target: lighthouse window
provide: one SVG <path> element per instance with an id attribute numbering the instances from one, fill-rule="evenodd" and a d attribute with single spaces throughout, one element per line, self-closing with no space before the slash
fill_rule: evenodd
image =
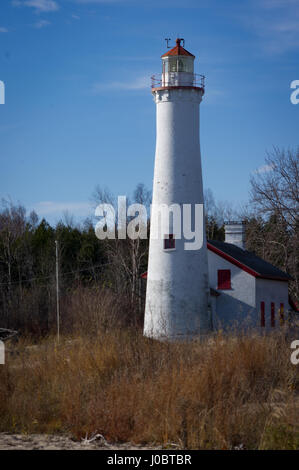
<path id="1" fill-rule="evenodd" d="M 218 289 L 224 290 L 227 289 L 231 289 L 231 271 L 229 270 L 218 270 Z"/>
<path id="2" fill-rule="evenodd" d="M 184 72 L 184 62 L 182 60 L 178 60 L 178 71 L 182 72 L 183 70 Z"/>
<path id="3" fill-rule="evenodd" d="M 169 234 L 169 235 L 165 237 L 164 242 L 164 249 L 166 250 L 170 249 L 174 249 L 175 247 L 175 239 L 173 234 Z"/>
<path id="4" fill-rule="evenodd" d="M 177 72 L 177 59 L 175 58 L 170 58 L 169 61 L 169 72 Z"/>
<path id="5" fill-rule="evenodd" d="M 169 60 L 165 62 L 165 73 L 174 72 L 184 72 L 193 73 L 193 60 L 188 57 L 179 57 L 181 58 L 175 57 L 170 57 L 167 59 Z"/>

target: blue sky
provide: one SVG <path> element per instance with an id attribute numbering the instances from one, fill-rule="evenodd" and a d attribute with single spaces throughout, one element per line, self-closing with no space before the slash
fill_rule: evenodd
<path id="1" fill-rule="evenodd" d="M 15 202 L 19 201 L 54 224 L 66 209 L 78 218 L 91 215 L 90 197 L 97 184 L 119 195 L 130 194 L 139 182 L 152 186 L 155 143 L 155 106 L 150 93 L 150 76 L 160 71 L 160 57 L 166 50 L 165 37 L 172 38 L 172 45 L 178 34 L 186 40 L 186 49 L 196 55 L 196 72 L 206 75 L 206 92 L 201 108 L 201 138 L 204 186 L 212 190 L 216 200 L 229 202 L 236 206 L 247 201 L 250 175 L 256 171 L 264 171 L 265 152 L 273 147 L 294 147 L 298 145 L 299 107 L 290 103 L 290 83 L 299 77 L 299 0 L 179 0 L 0 0 L 0 78 L 6 85 L 6 104 L 0 106 L 0 197 L 9 197 Z"/>

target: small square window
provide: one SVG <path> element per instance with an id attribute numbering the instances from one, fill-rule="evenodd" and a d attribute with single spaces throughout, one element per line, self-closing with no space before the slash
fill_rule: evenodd
<path id="1" fill-rule="evenodd" d="M 218 289 L 224 290 L 227 289 L 231 289 L 231 271 L 229 270 L 218 270 Z"/>
<path id="2" fill-rule="evenodd" d="M 169 234 L 169 235 L 165 237 L 164 242 L 164 249 L 167 250 L 171 249 L 175 249 L 175 239 L 173 234 Z"/>

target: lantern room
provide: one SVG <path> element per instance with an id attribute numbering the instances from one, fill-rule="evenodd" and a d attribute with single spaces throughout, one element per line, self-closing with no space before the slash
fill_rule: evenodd
<path id="1" fill-rule="evenodd" d="M 176 38 L 176 46 L 169 51 L 162 55 L 162 86 L 176 86 L 183 85 L 188 86 L 188 85 L 192 86 L 194 79 L 194 62 L 195 56 L 186 50 L 181 44 L 184 40 L 180 38 Z"/>

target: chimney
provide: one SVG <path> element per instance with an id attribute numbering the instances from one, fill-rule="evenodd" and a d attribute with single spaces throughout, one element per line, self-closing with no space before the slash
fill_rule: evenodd
<path id="1" fill-rule="evenodd" d="M 233 244 L 244 250 L 245 250 L 245 222 L 243 221 L 239 222 L 237 221 L 228 221 L 226 222 L 225 223 L 225 242 L 228 243 Z"/>

